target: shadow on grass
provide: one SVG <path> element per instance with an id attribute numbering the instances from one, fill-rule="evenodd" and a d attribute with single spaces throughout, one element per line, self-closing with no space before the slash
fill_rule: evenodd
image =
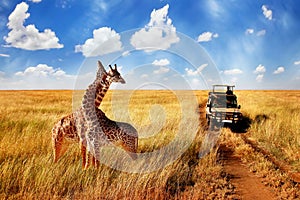
<path id="1" fill-rule="evenodd" d="M 241 119 L 238 123 L 234 124 L 230 124 L 228 125 L 232 132 L 235 133 L 246 133 L 250 127 L 253 121 L 249 116 L 245 115 L 243 115 Z M 226 127 L 226 124 L 225 125 Z"/>
<path id="2" fill-rule="evenodd" d="M 260 115 L 256 115 L 254 119 L 252 119 L 247 115 L 243 115 L 242 119 L 235 125 L 229 125 L 229 129 L 230 128 L 232 132 L 237 133 L 246 133 L 250 127 L 252 123 L 261 124 L 262 124 L 267 120 L 270 118 L 265 114 L 258 114 Z"/>

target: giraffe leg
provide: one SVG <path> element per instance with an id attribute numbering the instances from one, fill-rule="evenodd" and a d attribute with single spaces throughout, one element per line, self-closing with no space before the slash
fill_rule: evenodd
<path id="1" fill-rule="evenodd" d="M 97 157 L 93 156 L 92 157 L 92 165 L 97 169 L 99 169 L 100 163 L 100 161 L 95 158 Z"/>
<path id="2" fill-rule="evenodd" d="M 59 130 L 60 129 L 54 129 L 53 131 L 52 142 L 53 146 L 54 162 L 57 162 L 59 158 L 60 158 L 63 153 L 63 148 L 62 150 L 63 142 L 63 136 Z"/>
<path id="3" fill-rule="evenodd" d="M 97 170 L 99 168 L 100 164 L 100 162 L 94 157 L 96 156 L 93 156 L 89 151 L 87 154 L 87 157 L 84 169 L 87 169 L 90 165 L 91 162 L 93 167 L 94 166 Z"/>
<path id="4" fill-rule="evenodd" d="M 86 155 L 86 160 L 84 169 L 87 170 L 90 165 L 91 159 L 91 153 L 88 151 Z"/>
<path id="5" fill-rule="evenodd" d="M 100 165 L 100 161 L 96 159 L 96 161 L 95 165 L 96 169 L 99 169 Z"/>
<path id="6" fill-rule="evenodd" d="M 82 168 L 85 169 L 87 154 L 86 147 L 82 141 L 80 144 L 81 153 L 82 161 Z"/>
<path id="7" fill-rule="evenodd" d="M 95 168 L 96 163 L 96 159 L 93 155 L 92 157 L 92 164 Z"/>

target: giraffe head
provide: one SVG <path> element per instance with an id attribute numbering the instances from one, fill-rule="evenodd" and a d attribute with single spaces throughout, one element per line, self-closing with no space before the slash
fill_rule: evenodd
<path id="1" fill-rule="evenodd" d="M 110 70 L 107 72 L 107 76 L 108 80 L 110 83 L 114 82 L 118 82 L 124 84 L 125 84 L 125 81 L 120 74 L 117 69 L 117 65 L 115 64 L 113 69 L 111 65 L 109 65 Z"/>
<path id="2" fill-rule="evenodd" d="M 100 61 L 98 61 L 98 67 L 97 76 L 96 78 L 100 80 L 101 80 L 104 76 L 109 83 L 116 82 L 118 82 L 124 84 L 125 84 L 125 81 L 118 71 L 117 69 L 117 65 L 115 64 L 113 69 L 111 65 L 109 65 L 110 70 L 107 73 L 104 67 Z"/>

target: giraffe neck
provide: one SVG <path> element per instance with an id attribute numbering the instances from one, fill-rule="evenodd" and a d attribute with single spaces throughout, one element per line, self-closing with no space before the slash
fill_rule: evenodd
<path id="1" fill-rule="evenodd" d="M 107 75 L 103 75 L 101 82 L 102 83 L 98 85 L 96 89 L 95 100 L 94 99 L 95 105 L 96 106 L 94 107 L 99 108 L 100 105 L 105 95 L 109 88 L 111 83 L 110 82 L 107 77 Z"/>
<path id="2" fill-rule="evenodd" d="M 87 90 L 85 92 L 82 102 L 82 107 L 86 118 L 88 122 L 91 122 L 97 119 L 95 112 L 98 108 L 101 102 L 111 83 L 107 76 L 108 75 L 103 75 L 101 80 L 96 79 L 93 83 L 89 85 Z"/>

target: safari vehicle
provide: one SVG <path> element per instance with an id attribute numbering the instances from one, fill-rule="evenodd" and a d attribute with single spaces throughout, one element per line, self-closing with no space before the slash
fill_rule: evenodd
<path id="1" fill-rule="evenodd" d="M 229 124 L 236 125 L 242 118 L 242 114 L 240 111 L 241 106 L 237 104 L 237 97 L 234 93 L 234 85 L 213 85 L 213 89 L 208 94 L 208 100 L 206 106 L 206 117 L 208 125 L 218 125 Z"/>

